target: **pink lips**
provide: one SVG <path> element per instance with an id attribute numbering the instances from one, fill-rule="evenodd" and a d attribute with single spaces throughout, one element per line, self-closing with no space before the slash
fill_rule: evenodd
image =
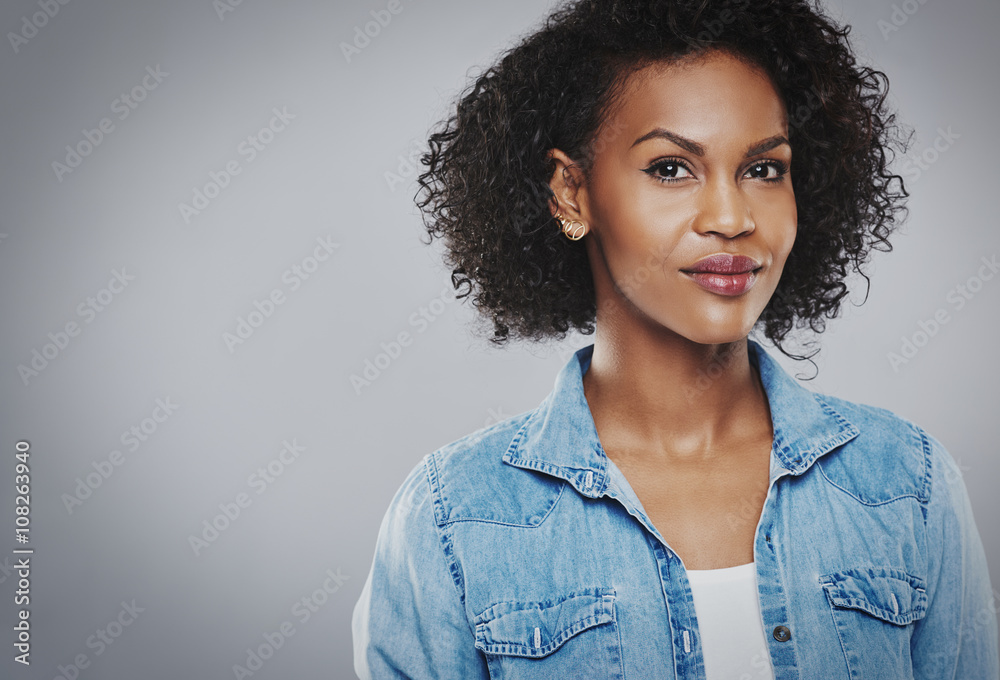
<path id="1" fill-rule="evenodd" d="M 756 281 L 756 272 L 760 267 L 756 260 L 742 255 L 717 254 L 702 259 L 689 268 L 681 271 L 688 275 L 694 281 L 707 290 L 723 295 L 732 296 L 740 295 L 748 291 Z"/>

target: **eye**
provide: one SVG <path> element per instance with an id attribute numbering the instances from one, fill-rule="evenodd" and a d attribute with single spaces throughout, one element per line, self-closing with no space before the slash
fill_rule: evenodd
<path id="1" fill-rule="evenodd" d="M 774 182 L 781 181 L 788 172 L 788 168 L 786 164 L 780 161 L 772 160 L 757 162 L 750 166 L 744 176 L 753 179 L 761 179 L 768 182 Z"/>
<path id="2" fill-rule="evenodd" d="M 662 159 L 655 162 L 643 171 L 658 181 L 666 183 L 669 182 L 676 182 L 693 176 L 685 164 L 676 159 Z"/>

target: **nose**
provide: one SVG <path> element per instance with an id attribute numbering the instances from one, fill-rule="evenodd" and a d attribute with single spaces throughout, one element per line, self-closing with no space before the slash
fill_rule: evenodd
<path id="1" fill-rule="evenodd" d="M 753 231 L 755 227 L 746 197 L 740 187 L 733 181 L 718 177 L 706 185 L 700 193 L 698 211 L 694 226 L 699 233 L 717 234 L 726 238 L 732 238 Z"/>

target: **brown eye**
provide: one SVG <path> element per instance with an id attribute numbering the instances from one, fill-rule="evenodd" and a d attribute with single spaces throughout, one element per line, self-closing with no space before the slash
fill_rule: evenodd
<path id="1" fill-rule="evenodd" d="M 687 178 L 691 173 L 685 165 L 675 160 L 665 160 L 655 163 L 644 171 L 659 181 L 664 182 L 672 182 Z"/>
<path id="2" fill-rule="evenodd" d="M 762 179 L 766 181 L 779 181 L 787 173 L 787 165 L 776 161 L 767 161 L 752 164 L 745 175 L 752 179 Z"/>

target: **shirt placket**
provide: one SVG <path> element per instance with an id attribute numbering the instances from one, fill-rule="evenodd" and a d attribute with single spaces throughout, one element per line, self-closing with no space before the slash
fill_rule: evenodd
<path id="1" fill-rule="evenodd" d="M 622 504 L 624 508 L 644 526 L 646 538 L 656 562 L 658 575 L 664 600 L 669 633 L 672 644 L 674 680 L 701 680 L 705 678 L 704 663 L 694 604 L 693 594 L 681 560 L 666 543 L 638 505 L 638 498 L 632 498 L 622 485 L 628 483 L 623 479 L 613 479 L 614 482 L 604 494 Z"/>
<path id="2" fill-rule="evenodd" d="M 675 680 L 701 680 L 705 679 L 704 660 L 692 590 L 682 562 L 647 518 L 633 492 L 628 491 L 627 480 L 619 478 L 619 474 L 609 469 L 612 482 L 603 494 L 621 503 L 626 510 L 641 523 L 656 563 L 665 604 L 673 653 Z M 780 579 L 779 559 L 776 545 L 779 535 L 774 531 L 775 517 L 775 488 L 779 479 L 791 473 L 785 470 L 772 478 L 755 534 L 755 567 L 758 583 L 758 593 L 765 636 L 776 680 L 801 680 L 795 650 L 797 639 L 793 641 L 785 590 Z"/>
<path id="3" fill-rule="evenodd" d="M 801 676 L 797 659 L 796 649 L 798 638 L 790 623 L 786 592 L 780 578 L 781 568 L 779 556 L 780 540 L 784 532 L 776 531 L 776 510 L 775 489 L 779 479 L 791 473 L 786 470 L 771 480 L 755 534 L 755 558 L 758 586 L 758 599 L 760 603 L 764 632 L 775 680 L 799 680 Z"/>

